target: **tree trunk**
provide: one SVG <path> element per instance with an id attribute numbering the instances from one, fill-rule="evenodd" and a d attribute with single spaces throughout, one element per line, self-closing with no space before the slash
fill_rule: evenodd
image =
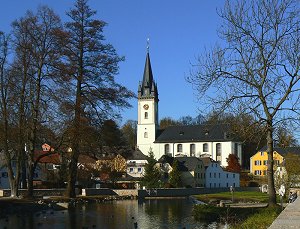
<path id="1" fill-rule="evenodd" d="M 267 144 L 268 162 L 268 168 L 267 172 L 268 176 L 268 186 L 269 202 L 269 206 L 273 206 L 276 205 L 276 195 L 274 181 L 274 175 L 273 168 L 274 164 L 273 157 L 273 126 L 272 121 L 268 121 L 267 124 Z"/>
<path id="2" fill-rule="evenodd" d="M 66 192 L 66 196 L 70 198 L 75 198 L 76 196 L 76 188 L 77 172 L 77 160 L 73 157 L 69 165 L 68 179 L 68 183 Z"/>
<path id="3" fill-rule="evenodd" d="M 29 198 L 33 198 L 33 173 L 34 175 L 33 165 L 30 160 L 28 167 L 28 180 L 27 195 L 25 195 Z"/>

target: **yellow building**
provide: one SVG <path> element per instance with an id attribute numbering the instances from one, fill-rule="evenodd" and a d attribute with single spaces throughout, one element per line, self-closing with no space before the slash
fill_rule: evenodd
<path id="1" fill-rule="evenodd" d="M 250 158 L 250 173 L 251 173 L 256 176 L 265 176 L 267 175 L 268 155 L 266 151 L 266 147 L 264 147 Z M 284 158 L 284 156 L 288 153 L 294 153 L 299 151 L 300 149 L 299 147 L 290 147 L 282 148 L 274 147 L 273 155 L 274 165 L 274 166 L 278 166 L 283 162 Z"/>

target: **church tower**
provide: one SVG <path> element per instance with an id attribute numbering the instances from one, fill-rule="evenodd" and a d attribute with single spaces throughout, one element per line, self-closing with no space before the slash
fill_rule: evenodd
<path id="1" fill-rule="evenodd" d="M 150 148 L 154 151 L 154 146 L 153 142 L 154 142 L 157 136 L 158 124 L 158 93 L 157 86 L 153 78 L 149 53 L 149 47 L 147 51 L 145 66 L 144 69 L 143 81 L 139 83 L 138 92 L 138 114 L 137 137 L 137 147 L 141 150 L 143 154 L 148 155 Z"/>

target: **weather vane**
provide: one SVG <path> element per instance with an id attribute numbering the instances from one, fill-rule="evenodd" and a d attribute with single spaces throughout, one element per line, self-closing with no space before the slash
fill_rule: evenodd
<path id="1" fill-rule="evenodd" d="M 147 51 L 149 54 L 149 43 L 150 39 L 148 37 L 147 39 Z"/>

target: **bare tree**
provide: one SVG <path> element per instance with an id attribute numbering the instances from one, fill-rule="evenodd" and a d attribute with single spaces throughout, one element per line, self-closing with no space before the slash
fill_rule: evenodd
<path id="1" fill-rule="evenodd" d="M 221 45 L 217 46 L 198 59 L 191 74 L 187 79 L 202 96 L 207 95 L 206 100 L 209 100 L 216 110 L 231 109 L 235 111 L 239 110 L 254 115 L 259 122 L 264 125 L 267 135 L 268 169 L 268 183 L 269 205 L 277 204 L 274 186 L 273 163 L 273 130 L 282 119 L 291 120 L 299 116 L 298 110 L 299 106 L 300 36 L 300 23 L 299 0 L 244 0 L 242 1 L 227 1 L 223 9 L 218 13 L 223 21 L 219 31 L 220 37 L 223 41 Z"/>
<path id="2" fill-rule="evenodd" d="M 16 56 L 16 60 L 15 67 L 20 67 L 19 74 L 16 74 L 16 81 L 22 82 L 20 88 L 20 96 L 18 97 L 20 102 L 19 110 L 20 128 L 20 150 L 21 152 L 23 142 L 27 142 L 27 160 L 28 196 L 31 197 L 33 193 L 33 179 L 35 164 L 34 157 L 34 153 L 38 137 L 38 131 L 42 121 L 42 115 L 46 110 L 50 102 L 48 98 L 44 100 L 46 92 L 54 86 L 51 79 L 53 69 L 60 57 L 60 48 L 56 32 L 61 30 L 61 26 L 60 19 L 52 10 L 44 6 L 39 8 L 36 14 L 29 11 L 26 13 L 25 17 L 18 20 L 13 23 L 14 28 Z M 24 132 L 24 124 L 26 127 L 27 133 Z M 27 104 L 25 111 L 25 100 Z"/>
<path id="3" fill-rule="evenodd" d="M 114 76 L 118 73 L 118 63 L 124 59 L 119 57 L 111 44 L 106 44 L 104 41 L 103 29 L 107 23 L 93 18 L 97 11 L 91 10 L 87 3 L 87 0 L 77 0 L 74 6 L 67 14 L 71 20 L 65 24 L 66 32 L 65 36 L 66 40 L 65 45 L 66 69 L 69 70 L 67 74 L 70 78 L 67 85 L 70 95 L 65 103 L 70 109 L 69 117 L 73 119 L 71 124 L 73 131 L 71 141 L 72 151 L 70 157 L 67 193 L 68 197 L 75 197 L 75 186 L 77 171 L 77 164 L 83 137 L 82 125 L 84 120 L 88 120 L 91 125 L 99 125 L 103 121 L 103 117 L 111 117 L 114 113 L 113 107 L 126 107 L 130 106 L 126 100 L 132 97 L 133 93 L 129 91 L 124 87 L 115 82 Z"/>
<path id="4" fill-rule="evenodd" d="M 11 89 L 12 83 L 10 75 L 8 60 L 9 50 L 9 36 L 1 32 L 0 33 L 0 91 L 1 95 L 0 102 L 0 117 L 2 130 L 1 137 L 1 146 L 2 150 L 1 153 L 3 153 L 5 159 L 5 163 L 8 173 L 9 181 L 11 189 L 11 196 L 14 197 L 18 196 L 18 188 L 20 177 L 20 165 L 19 160 L 20 154 L 14 150 L 13 145 L 11 140 L 12 130 L 12 126 L 13 120 L 11 116 L 12 100 L 12 96 Z M 16 161 L 15 167 L 13 166 L 12 161 Z"/>

